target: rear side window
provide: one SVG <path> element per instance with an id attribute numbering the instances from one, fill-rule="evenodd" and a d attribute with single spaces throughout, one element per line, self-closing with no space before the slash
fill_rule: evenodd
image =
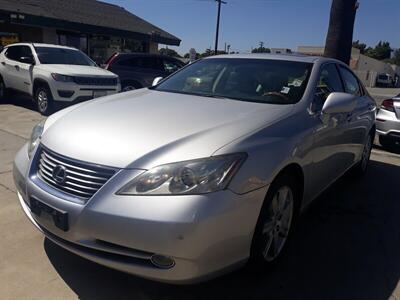
<path id="1" fill-rule="evenodd" d="M 343 92 L 343 88 L 339 73 L 335 65 L 333 64 L 329 64 L 322 67 L 319 79 L 317 85 L 314 104 L 313 110 L 318 111 L 322 110 L 323 105 L 328 97 L 332 92 Z"/>
<path id="2" fill-rule="evenodd" d="M 10 46 L 12 47 L 8 47 L 5 53 L 5 55 L 8 59 L 17 61 L 20 57 L 20 46 Z"/>
<path id="3" fill-rule="evenodd" d="M 350 71 L 343 67 L 340 67 L 340 71 L 342 76 L 343 82 L 344 84 L 345 92 L 356 96 L 361 96 L 362 94 L 358 80 Z"/>
<path id="4" fill-rule="evenodd" d="M 5 53 L 5 56 L 11 60 L 20 61 L 21 56 L 22 57 L 33 57 L 30 47 L 26 46 L 10 46 L 12 47 L 8 47 Z"/>

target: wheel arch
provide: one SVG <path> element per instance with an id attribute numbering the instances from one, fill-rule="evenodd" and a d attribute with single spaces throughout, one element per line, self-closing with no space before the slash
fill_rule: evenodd
<path id="1" fill-rule="evenodd" d="M 296 181 L 298 183 L 299 193 L 300 191 L 299 199 L 300 203 L 299 204 L 300 208 L 301 208 L 303 201 L 305 184 L 305 180 L 304 173 L 303 169 L 298 163 L 292 162 L 281 169 L 274 178 L 271 183 L 271 185 L 279 178 L 283 176 L 289 176 L 294 177 Z"/>
<path id="2" fill-rule="evenodd" d="M 34 79 L 32 89 L 32 97 L 35 97 L 35 94 L 38 87 L 42 86 L 46 86 L 49 90 L 51 92 L 50 86 L 49 86 L 48 82 L 43 79 L 39 78 L 35 78 L 37 79 Z"/>

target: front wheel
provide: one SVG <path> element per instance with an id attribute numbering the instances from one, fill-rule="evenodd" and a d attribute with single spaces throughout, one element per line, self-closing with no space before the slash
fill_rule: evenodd
<path id="1" fill-rule="evenodd" d="M 271 186 L 263 205 L 256 227 L 251 247 L 250 266 L 254 267 L 258 269 L 262 266 L 272 265 L 281 256 L 287 242 L 291 236 L 299 210 L 300 196 L 300 189 L 294 177 L 287 174 L 283 174 L 277 178 Z"/>
<path id="2" fill-rule="evenodd" d="M 34 97 L 38 111 L 43 115 L 46 116 L 50 115 L 53 111 L 53 100 L 52 95 L 48 87 L 44 86 L 41 86 L 36 89 L 35 93 L 35 97 Z"/>

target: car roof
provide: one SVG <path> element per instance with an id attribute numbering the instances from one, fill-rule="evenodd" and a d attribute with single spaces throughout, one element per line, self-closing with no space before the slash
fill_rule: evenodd
<path id="1" fill-rule="evenodd" d="M 321 63 L 325 62 L 332 61 L 337 63 L 338 61 L 334 59 L 317 56 L 313 56 L 295 53 L 289 54 L 280 54 L 258 53 L 253 53 L 251 54 L 226 54 L 208 57 L 204 59 L 208 59 L 224 58 L 231 59 L 259 59 L 274 60 L 278 60 L 298 62 L 312 63 L 321 62 Z"/>
<path id="2" fill-rule="evenodd" d="M 52 44 L 40 43 L 13 43 L 15 44 L 10 44 L 5 47 L 16 46 L 27 46 L 42 47 L 46 47 L 57 48 L 66 49 L 77 50 L 76 48 L 65 46 Z"/>

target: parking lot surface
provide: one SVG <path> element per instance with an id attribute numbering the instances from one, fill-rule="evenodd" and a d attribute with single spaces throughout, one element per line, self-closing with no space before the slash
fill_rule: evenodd
<path id="1" fill-rule="evenodd" d="M 400 156 L 395 149 L 391 152 L 384 150 L 376 142 L 368 172 L 363 179 L 355 179 L 349 173 L 328 189 L 304 215 L 282 260 L 263 274 L 254 274 L 241 270 L 206 283 L 189 286 L 174 286 L 152 282 L 106 268 L 85 260 L 64 250 L 43 237 L 30 223 L 19 207 L 12 178 L 12 163 L 15 153 L 28 139 L 32 128 L 42 117 L 34 111 L 29 99 L 20 98 L 0 105 L 0 299 L 203 299 L 392 299 L 400 300 L 400 192 L 399 188 L 400 172 Z"/>

